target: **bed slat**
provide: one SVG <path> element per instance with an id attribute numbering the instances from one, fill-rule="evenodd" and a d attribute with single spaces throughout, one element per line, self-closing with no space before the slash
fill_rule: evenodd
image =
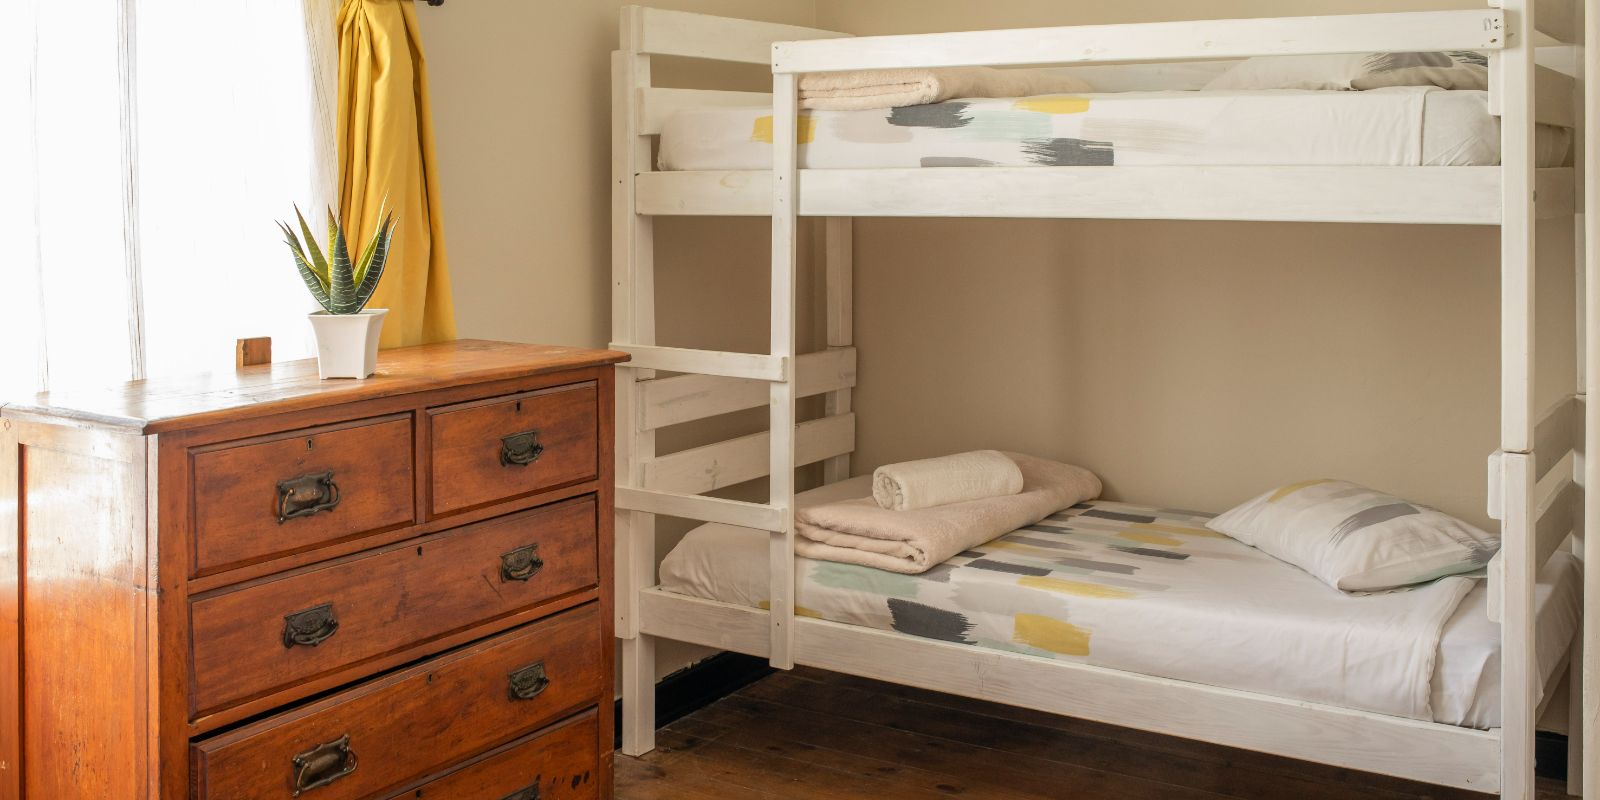
<path id="1" fill-rule="evenodd" d="M 1541 568 L 1556 551 L 1560 549 L 1574 529 L 1582 511 L 1583 497 L 1582 488 L 1568 478 L 1563 478 L 1539 506 L 1535 529 L 1536 541 L 1535 564 Z"/>
<path id="2" fill-rule="evenodd" d="M 768 381 L 784 381 L 789 362 L 787 358 L 772 355 L 612 343 L 610 348 L 631 354 L 632 360 L 619 365 L 634 370 L 658 370 L 672 372 L 681 372 Z"/>
<path id="3" fill-rule="evenodd" d="M 769 474 L 770 432 L 762 432 L 656 457 L 644 465 L 644 487 L 652 490 L 698 494 L 756 479 Z M 799 423 L 796 429 L 795 467 L 851 452 L 854 448 L 855 417 L 853 413 Z"/>
<path id="4" fill-rule="evenodd" d="M 798 73 L 876 69 L 955 66 L 1063 64 L 1118 61 L 1218 59 L 1273 55 L 1464 50 L 1496 50 L 1505 47 L 1503 12 L 1493 9 L 1120 24 L 865 37 L 838 41 L 785 41 L 774 43 L 772 65 L 775 73 Z"/>
<path id="5" fill-rule="evenodd" d="M 756 107 L 771 107 L 771 93 L 732 91 L 664 88 L 646 88 L 639 91 L 637 116 L 639 120 L 640 135 L 659 135 L 665 122 L 678 112 L 690 109 Z"/>
<path id="6" fill-rule="evenodd" d="M 1534 440 L 1535 471 L 1534 478 L 1539 481 L 1571 451 L 1581 447 L 1584 435 L 1584 401 L 1576 396 L 1569 396 L 1555 404 L 1541 416 L 1536 426 Z"/>
<path id="7" fill-rule="evenodd" d="M 1498 791 L 1498 738 L 1493 732 L 1413 720 L 1108 669 L 1067 661 L 1046 659 L 809 618 L 797 618 L 795 662 L 809 666 L 1084 719 L 1484 792 Z M 764 657 L 769 651 L 765 611 L 650 589 L 641 598 L 642 627 L 651 634 Z"/>
<path id="8" fill-rule="evenodd" d="M 759 64 L 767 64 L 771 56 L 771 46 L 773 42 L 848 37 L 845 33 L 782 24 L 721 17 L 640 6 L 626 6 L 622 16 L 624 49 L 641 54 L 688 57 L 712 60 Z"/>
<path id="9" fill-rule="evenodd" d="M 1574 79 L 1554 69 L 1540 66 L 1535 69 L 1535 96 L 1534 115 L 1537 123 L 1573 129 L 1577 124 L 1577 113 L 1575 105 Z"/>
<path id="10" fill-rule="evenodd" d="M 682 375 L 640 382 L 641 429 L 649 430 L 766 405 L 769 399 L 766 382 L 706 375 Z M 854 386 L 856 381 L 856 351 L 853 347 L 832 349 L 800 355 L 796 360 L 797 397 L 812 396 Z"/>

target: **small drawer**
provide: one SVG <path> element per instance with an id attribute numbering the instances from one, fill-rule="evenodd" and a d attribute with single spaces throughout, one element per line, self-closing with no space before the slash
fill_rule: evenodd
<path id="1" fill-rule="evenodd" d="M 203 714 L 338 669 L 517 612 L 546 600 L 597 585 L 596 500 L 585 496 L 368 552 L 237 590 L 222 590 L 190 602 L 193 661 L 193 710 Z"/>
<path id="2" fill-rule="evenodd" d="M 193 574 L 207 574 L 371 532 L 414 522 L 413 442 L 410 416 L 399 416 L 302 430 L 191 451 L 194 522 Z"/>
<path id="3" fill-rule="evenodd" d="M 323 800 L 345 800 L 388 795 L 444 768 L 545 726 L 600 696 L 603 686 L 601 628 L 597 605 L 590 604 L 379 678 L 326 698 L 191 745 L 192 797 L 198 800 L 276 800 L 302 796 Z M 443 798 L 480 796 L 441 794 Z"/>
<path id="4" fill-rule="evenodd" d="M 415 798 L 442 800 L 481 798 L 485 800 L 591 800 L 598 797 L 600 745 L 596 712 L 591 711 L 508 745 L 470 765 L 416 787 L 388 796 L 388 800 Z"/>
<path id="5" fill-rule="evenodd" d="M 597 417 L 597 388 L 593 381 L 556 388 L 429 410 L 431 447 L 430 516 L 437 516 L 596 477 L 598 460 Z"/>

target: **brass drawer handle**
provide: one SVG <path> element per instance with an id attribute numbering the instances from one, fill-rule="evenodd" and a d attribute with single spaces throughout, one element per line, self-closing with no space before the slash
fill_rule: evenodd
<path id="1" fill-rule="evenodd" d="M 325 786 L 353 772 L 357 767 L 356 756 L 349 746 L 349 734 L 318 746 L 292 757 L 293 775 L 293 796 L 297 797 L 303 792 Z"/>
<path id="2" fill-rule="evenodd" d="M 313 607 L 289 614 L 284 617 L 283 643 L 286 648 L 291 648 L 297 645 L 315 647 L 336 633 L 339 625 L 331 603 L 324 603 Z"/>
<path id="3" fill-rule="evenodd" d="M 540 661 L 509 673 L 508 678 L 510 696 L 514 700 L 530 700 L 535 698 L 547 688 L 550 682 L 547 676 L 544 663 Z"/>
<path id="4" fill-rule="evenodd" d="M 538 544 L 534 543 L 511 550 L 501 555 L 500 571 L 502 582 L 517 581 L 526 581 L 542 569 L 544 563 L 538 553 Z"/>
<path id="5" fill-rule="evenodd" d="M 502 800 L 540 800 L 540 785 L 536 778 L 536 782 L 530 785 L 505 796 Z"/>
<path id="6" fill-rule="evenodd" d="M 334 509 L 340 503 L 341 495 L 338 485 L 333 481 L 333 471 L 308 474 L 277 482 L 278 499 L 277 506 L 278 523 L 282 524 L 289 519 L 310 516 L 320 512 Z"/>
<path id="7" fill-rule="evenodd" d="M 545 448 L 538 440 L 539 430 L 535 429 L 502 437 L 501 442 L 500 462 L 502 466 L 526 466 L 539 459 Z"/>

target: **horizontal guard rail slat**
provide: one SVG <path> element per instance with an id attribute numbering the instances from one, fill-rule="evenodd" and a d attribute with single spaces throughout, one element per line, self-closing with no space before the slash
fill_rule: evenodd
<path id="1" fill-rule="evenodd" d="M 774 73 L 801 73 L 877 69 L 991 65 L 1002 66 L 1126 61 L 1216 59 L 1274 55 L 1465 50 L 1497 50 L 1505 47 L 1505 19 L 1499 9 L 1246 19 L 1214 20 L 1039 28 L 774 42 L 771 63 Z"/>

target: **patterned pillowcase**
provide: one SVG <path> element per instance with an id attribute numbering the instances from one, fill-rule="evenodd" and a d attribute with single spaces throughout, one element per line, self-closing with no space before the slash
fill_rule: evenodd
<path id="1" fill-rule="evenodd" d="M 1259 496 L 1211 520 L 1208 527 L 1305 570 L 1336 589 L 1353 592 L 1384 591 L 1484 568 L 1499 548 L 1499 538 L 1442 512 L 1344 481 L 1321 479 L 1287 485 Z"/>
<path id="2" fill-rule="evenodd" d="M 1451 51 L 1255 57 L 1243 60 L 1205 85 L 1206 90 L 1261 90 L 1266 89 L 1361 90 L 1397 86 L 1435 86 L 1445 89 L 1470 89 L 1483 90 L 1487 88 L 1487 58 L 1479 52 Z"/>

